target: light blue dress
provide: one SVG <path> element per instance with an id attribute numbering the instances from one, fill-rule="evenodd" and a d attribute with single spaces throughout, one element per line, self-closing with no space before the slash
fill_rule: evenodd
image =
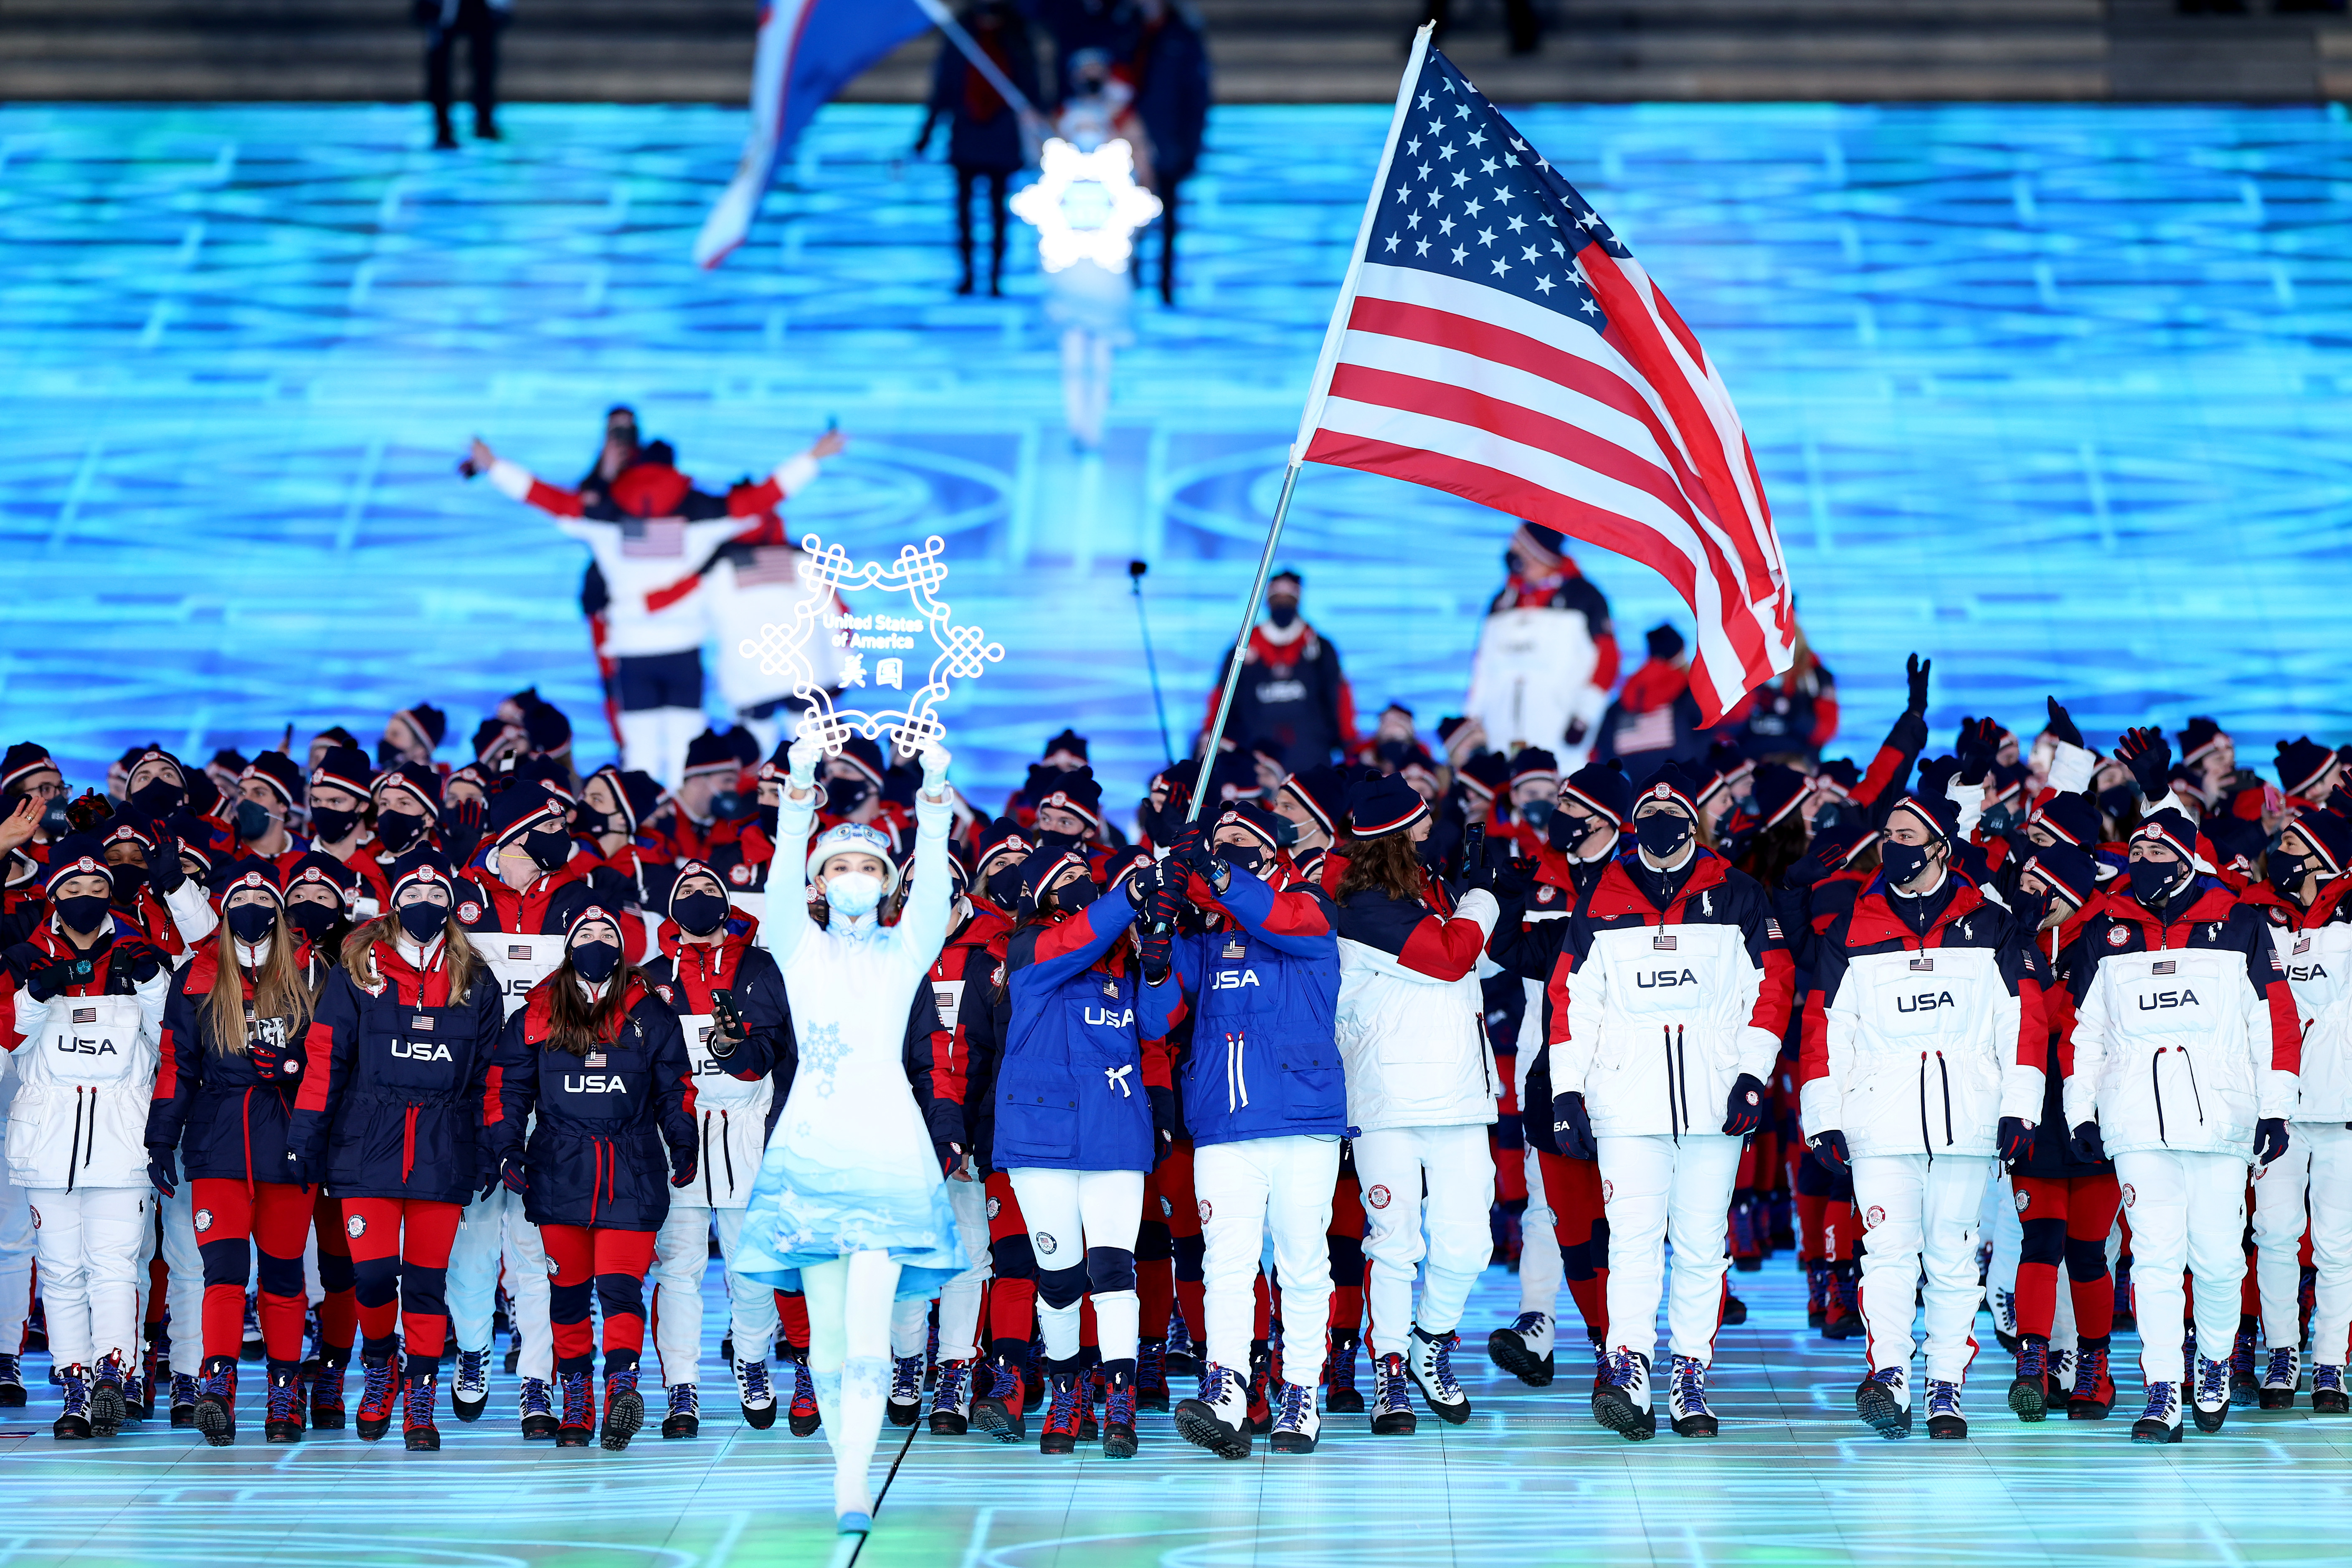
<path id="1" fill-rule="evenodd" d="M 928 1299 L 969 1266 L 923 1118 L 908 1084 L 902 1058 L 905 1025 L 916 992 L 945 942 L 950 889 L 945 864 L 951 807 L 918 795 L 914 889 L 897 926 L 881 927 L 873 915 L 847 921 L 836 911 L 825 929 L 810 920 L 795 878 L 772 887 L 762 937 L 783 973 L 798 1045 L 798 1071 L 755 1178 L 732 1269 L 739 1276 L 783 1289 L 799 1289 L 801 1268 L 866 1250 L 885 1251 L 900 1263 L 898 1299 Z M 795 805 L 787 791 L 779 820 L 779 870 L 809 841 L 814 799 Z"/>

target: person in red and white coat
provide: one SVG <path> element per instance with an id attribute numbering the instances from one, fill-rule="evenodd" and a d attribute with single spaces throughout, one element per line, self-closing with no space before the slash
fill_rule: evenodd
<path id="1" fill-rule="evenodd" d="M 830 430 L 805 451 L 781 463 L 764 480 L 718 496 L 698 489 L 676 467 L 668 443 L 658 441 L 638 449 L 629 466 L 595 499 L 544 483 L 477 438 L 469 452 L 468 468 L 487 473 L 500 492 L 544 510 L 562 531 L 590 546 L 610 595 L 605 650 L 618 662 L 615 674 L 625 766 L 647 772 L 668 788 L 679 784 L 687 745 L 702 727 L 703 678 L 699 649 L 710 628 L 698 575 L 717 550 L 816 477 L 821 460 L 843 449 L 844 437 Z"/>

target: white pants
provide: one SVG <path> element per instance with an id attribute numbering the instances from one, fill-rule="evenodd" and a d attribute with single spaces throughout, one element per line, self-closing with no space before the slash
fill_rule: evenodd
<path id="1" fill-rule="evenodd" d="M 619 720 L 625 767 L 646 772 L 668 789 L 676 789 L 681 783 L 688 744 L 709 724 L 701 710 L 680 708 L 621 710 Z"/>
<path id="2" fill-rule="evenodd" d="M 1962 1383 L 1975 1348 L 1970 1332 L 1980 1297 L 1976 1268 L 1980 1205 L 1999 1163 L 1993 1156 L 1860 1155 L 1853 1160 L 1853 1202 L 1863 1219 L 1864 1252 L 1861 1264 L 1861 1310 L 1868 1334 L 1867 1353 L 1871 1368 L 1909 1367 L 1914 1354 L 1914 1303 L 1924 1268 L 1926 1374 L 1930 1382 Z"/>
<path id="3" fill-rule="evenodd" d="M 764 1363 L 779 1328 L 773 1289 L 736 1276 L 731 1268 L 747 1210 L 673 1204 L 656 1237 L 652 1268 L 654 1337 L 664 1384 L 698 1384 L 703 1323 L 702 1286 L 709 1258 L 709 1237 L 715 1225 L 719 1244 L 725 1285 L 730 1306 L 730 1332 L 738 1360 Z"/>
<path id="4" fill-rule="evenodd" d="M 889 1349 L 894 1360 L 927 1355 L 929 1300 L 918 1297 L 898 1299 L 893 1305 L 889 1324 Z"/>
<path id="5" fill-rule="evenodd" d="M 979 1357 L 979 1321 L 985 1286 L 992 1275 L 984 1182 L 950 1180 L 946 1184 L 950 1203 L 967 1257 L 975 1260 L 970 1268 L 943 1285 L 939 1300 L 940 1361 L 973 1361 Z"/>
<path id="6" fill-rule="evenodd" d="M 183 1180 L 172 1198 L 158 1198 L 151 1206 L 156 1217 L 142 1237 L 136 1282 L 141 1323 L 154 1315 L 150 1309 L 151 1276 L 147 1268 L 160 1247 L 167 1270 L 165 1291 L 170 1324 L 170 1371 L 175 1375 L 194 1377 L 202 1374 L 203 1354 L 201 1325 L 204 1288 L 202 1258 L 194 1230 L 193 1182 Z"/>
<path id="7" fill-rule="evenodd" d="M 1318 1384 L 1325 1355 L 1331 1289 L 1328 1228 L 1340 1147 L 1339 1137 L 1294 1135 L 1195 1147 L 1193 1184 L 1202 1215 L 1205 1329 L 1210 1361 L 1247 1375 L 1262 1237 L 1270 1232 L 1276 1276 L 1280 1286 L 1283 1335 L 1282 1381 L 1312 1389 Z"/>
<path id="8" fill-rule="evenodd" d="M 2172 1331 L 2184 1315 L 2183 1268 L 2193 1271 L 2195 1328 L 2200 1354 L 2227 1361 L 2237 1330 L 2245 1263 L 2242 1248 L 2247 1160 L 2242 1154 L 2147 1151 L 2119 1153 L 2114 1158 L 2133 1236 L 2133 1279 L 2142 1338 L 2141 1367 L 2147 1383 L 2185 1381 L 2181 1337 Z"/>
<path id="9" fill-rule="evenodd" d="M 2318 1364 L 2343 1365 L 2352 1352 L 2347 1339 L 2352 1337 L 2352 1132 L 2337 1121 L 2294 1121 L 2287 1152 L 2268 1167 L 2254 1166 L 2254 1236 L 2258 1245 L 2257 1270 L 2265 1341 L 2273 1348 L 2299 1344 L 2300 1244 L 2308 1221 L 2316 1275 L 2312 1360 Z"/>
<path id="10" fill-rule="evenodd" d="M 1996 1164 L 1994 1176 L 1987 1182 L 1979 1213 L 1979 1245 L 1989 1238 L 1993 1248 L 1982 1288 L 1985 1305 L 1995 1308 L 1994 1293 L 2006 1291 L 2014 1297 L 2022 1243 L 2022 1232 L 2011 1180 Z M 2059 1296 L 2068 1296 L 2063 1278 L 2063 1264 Z"/>
<path id="11" fill-rule="evenodd" d="M 137 1369 L 141 1352 L 140 1286 L 152 1219 L 150 1187 L 122 1188 L 34 1189 L 28 1193 L 53 1364 L 92 1367 L 108 1355 L 119 1355 L 127 1367 Z"/>
<path id="12" fill-rule="evenodd" d="M 889 1382 L 888 1339 L 900 1264 L 884 1252 L 874 1249 L 805 1267 L 801 1272 L 811 1324 L 810 1365 L 827 1438 L 835 1458 L 835 1511 L 871 1512 L 868 1470 L 878 1438 Z"/>
<path id="13" fill-rule="evenodd" d="M 1596 1140 L 1609 1236 L 1608 1321 L 1612 1346 L 1655 1359 L 1657 1312 L 1664 1284 L 1664 1244 L 1671 1241 L 1675 1257 L 1668 1316 L 1670 1352 L 1711 1365 L 1713 1340 L 1720 1321 L 1726 1271 L 1728 1205 L 1744 1142 L 1740 1137 L 1695 1132 L 1677 1139 L 1671 1135 L 1601 1136 Z"/>
<path id="14" fill-rule="evenodd" d="M 1493 1252 L 1488 1214 L 1493 1203 L 1493 1163 L 1486 1124 L 1386 1129 L 1362 1133 L 1352 1144 L 1370 1232 L 1364 1247 L 1372 1265 L 1366 1292 L 1375 1355 L 1408 1354 L 1414 1323 L 1433 1338 L 1456 1331 L 1470 1290 Z M 1426 1276 L 1417 1313 L 1412 1303 L 1413 1277 L 1426 1257 Z"/>
<path id="15" fill-rule="evenodd" d="M 1087 1250 L 1097 1247 L 1133 1251 L 1141 1216 L 1144 1173 L 1139 1171 L 1081 1171 L 1022 1167 L 1007 1172 L 1029 1230 L 1039 1273 L 1087 1267 Z M 1139 1310 L 1135 1290 L 1131 1289 L 1093 1294 L 1100 1354 L 1105 1362 L 1135 1359 Z M 1055 1362 L 1072 1362 L 1081 1352 L 1081 1301 L 1054 1308 L 1044 1297 L 1042 1283 L 1036 1308 L 1047 1357 Z"/>
<path id="16" fill-rule="evenodd" d="M 27 1193 L 0 1175 L 0 1352 L 16 1354 L 30 1311 L 34 1254 L 36 1240 Z"/>
<path id="17" fill-rule="evenodd" d="M 1549 1206 L 1537 1150 L 1531 1142 L 1524 1151 L 1528 1203 L 1521 1218 L 1521 1247 L 1519 1267 L 1519 1311 L 1555 1316 L 1558 1298 L 1564 1282 L 1564 1265 L 1555 1229 L 1555 1215 Z M 1517 1058 L 1516 1075 L 1523 1127 L 1538 1113 L 1528 1110 L 1527 1100 L 1527 1075 L 1534 1061 L 1535 1050 L 1523 1047 Z M 1527 981 L 1530 994 L 1528 1016 L 1540 1020 L 1540 988 Z M 1539 1114 L 1549 1115 L 1548 1106 Z"/>
<path id="18" fill-rule="evenodd" d="M 451 1326 L 461 1350 L 485 1350 L 491 1346 L 495 1295 L 503 1265 L 515 1315 L 520 1354 L 516 1374 L 522 1379 L 551 1382 L 554 1374 L 548 1261 L 538 1228 L 524 1217 L 523 1198 L 501 1185 L 486 1197 L 478 1197 L 464 1207 L 446 1268 L 445 1294 Z"/>

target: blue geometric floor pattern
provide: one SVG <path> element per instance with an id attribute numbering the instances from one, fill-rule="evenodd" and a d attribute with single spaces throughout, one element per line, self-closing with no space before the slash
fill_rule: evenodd
<path id="1" fill-rule="evenodd" d="M 1009 651 L 945 709 L 968 782 L 1003 786 L 1065 722 L 1092 734 L 1116 805 L 1160 756 L 1125 562 L 1139 556 L 1180 750 L 1221 665 L 1385 127 L 1380 107 L 1220 109 L 1191 184 L 1178 309 L 1139 297 L 1100 456 L 1070 450 L 1033 244 L 1017 232 L 1006 299 L 954 298 L 949 171 L 907 156 L 915 110 L 837 105 L 820 116 L 740 252 L 713 274 L 690 267 L 688 241 L 734 162 L 741 116 L 712 108 L 516 106 L 503 143 L 440 155 L 407 106 L 0 107 L 0 731 L 57 746 L 82 781 L 125 743 L 254 747 L 428 699 L 452 710 L 450 755 L 495 697 L 532 681 L 572 708 L 586 763 L 604 758 L 575 591 L 581 549 L 451 466 L 473 433 L 559 481 L 586 467 L 606 403 L 627 399 L 707 481 L 761 470 L 838 417 L 853 447 L 786 518 L 866 555 L 940 532 L 953 571 L 944 596 Z M 1632 106 L 1528 108 L 1517 122 L 1632 243 L 1718 362 L 1750 431 L 1812 643 L 1843 682 L 1847 745 L 1864 756 L 1898 708 L 1905 653 L 1934 656 L 1937 730 L 1971 712 L 2038 727 L 2044 691 L 2064 694 L 2095 742 L 2126 723 L 2218 712 L 2258 761 L 2274 736 L 2352 729 L 2342 609 L 2352 590 L 2352 126 L 2332 107 Z M 1367 475 L 1308 468 L 1281 554 L 1307 574 L 1307 614 L 1345 652 L 1361 709 L 1403 700 L 1426 729 L 1456 706 L 1510 520 L 1454 499 Z M 1580 550 L 1628 632 L 1688 615 L 1646 568 Z"/>
<path id="2" fill-rule="evenodd" d="M 2327 1560 L 2351 1487 L 2352 1419 L 2234 1409 L 2221 1433 L 2158 1448 L 2127 1441 L 2139 1394 L 2136 1339 L 2118 1334 L 2119 1402 L 2107 1421 L 2019 1424 L 2002 1403 L 2011 1367 L 1980 1316 L 1967 1442 L 1882 1440 L 1852 1414 L 1862 1353 L 1804 1328 L 1803 1282 L 1785 1254 L 1735 1281 L 1751 1317 L 1720 1333 L 1709 1394 L 1724 1423 L 1718 1440 L 1626 1443 L 1591 1419 L 1589 1371 L 1564 1347 L 1550 1387 L 1530 1390 L 1486 1363 L 1484 1338 L 1517 1310 L 1517 1280 L 1496 1267 L 1483 1277 L 1465 1318 L 1460 1372 L 1475 1409 L 1466 1426 L 1450 1428 L 1423 1412 L 1412 1437 L 1372 1437 L 1362 1416 L 1328 1417 L 1318 1454 L 1222 1462 L 1181 1441 L 1164 1415 L 1144 1412 L 1137 1460 L 1045 1457 L 1024 1446 L 885 1428 L 873 1475 L 877 1489 L 898 1461 L 858 1568 L 1486 1568 L 1497 1563 L 1865 1568 L 2121 1568 L 2152 1563 L 2308 1564 Z M 27 1361 L 32 1405 L 0 1423 L 0 1547 L 10 1568 L 150 1568 L 169 1563 L 268 1563 L 275 1568 L 763 1568 L 844 1563 L 831 1527 L 831 1460 L 824 1438 L 741 1426 L 728 1391 L 707 1384 L 701 1437 L 665 1443 L 655 1423 L 622 1455 L 523 1444 L 513 1424 L 513 1379 L 494 1373 L 488 1413 L 470 1426 L 442 1414 L 439 1454 L 406 1454 L 395 1433 L 371 1446 L 348 1430 L 266 1447 L 259 1436 L 257 1371 L 248 1363 L 236 1445 L 217 1449 L 155 1420 L 107 1442 L 58 1445 L 47 1435 L 57 1405 L 41 1355 Z M 706 1377 L 711 1375 L 725 1311 L 716 1268 L 706 1281 Z"/>

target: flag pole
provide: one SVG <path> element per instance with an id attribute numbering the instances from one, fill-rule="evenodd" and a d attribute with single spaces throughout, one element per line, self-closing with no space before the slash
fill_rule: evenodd
<path id="1" fill-rule="evenodd" d="M 1297 437 L 1289 449 L 1285 475 L 1249 595 L 1244 602 L 1215 713 L 1198 765 L 1186 821 L 1196 822 L 1201 815 L 1212 771 L 1246 655 L 1248 644 L 1307 446 L 1325 402 L 1381 195 L 1432 37 L 1433 25 L 1425 23 L 1417 30 L 1401 81 L 1396 104 L 1342 286 L 1328 327 Z"/>

